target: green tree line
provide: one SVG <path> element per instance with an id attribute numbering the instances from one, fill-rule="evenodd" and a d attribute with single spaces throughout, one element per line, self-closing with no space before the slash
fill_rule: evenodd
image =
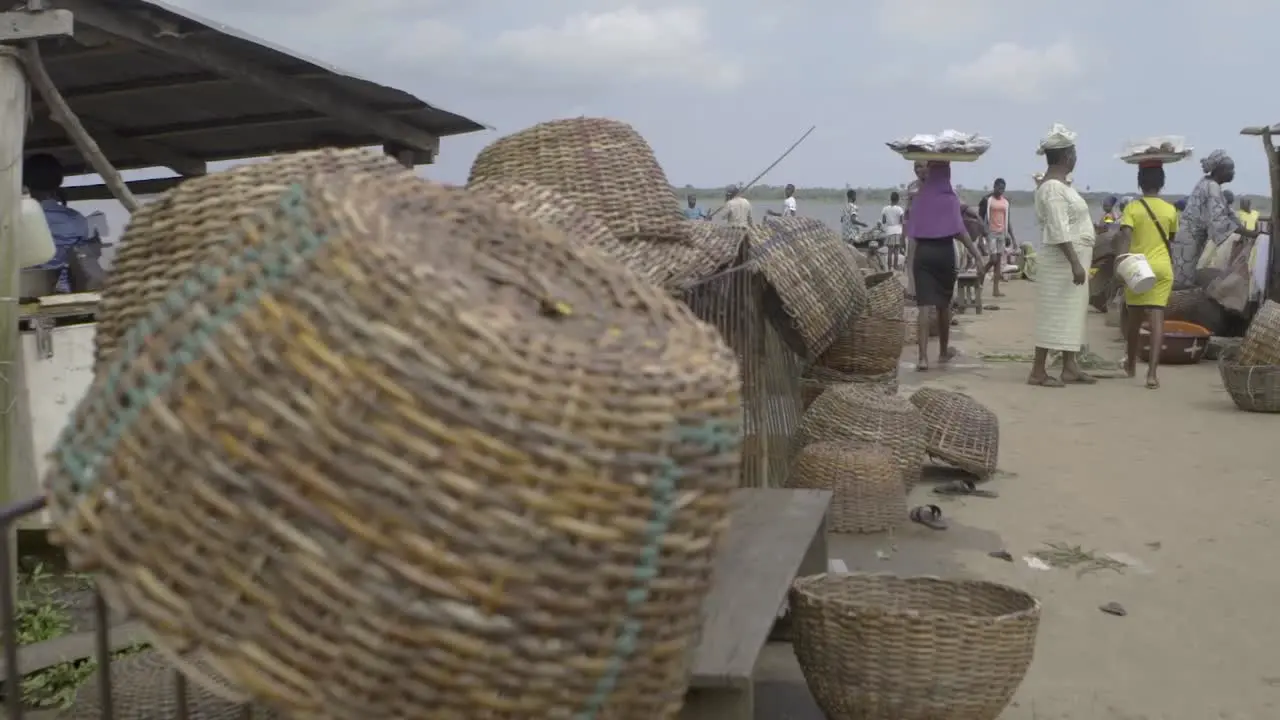
<path id="1" fill-rule="evenodd" d="M 846 190 L 835 188 L 813 188 L 797 187 L 796 196 L 799 201 L 844 202 Z M 890 194 L 896 191 L 905 196 L 905 186 L 897 188 L 856 188 L 859 203 L 869 205 L 883 205 L 888 203 Z M 783 186 L 757 185 L 747 190 L 745 195 L 750 201 L 779 202 L 783 199 Z M 691 193 L 697 196 L 705 203 L 715 202 L 723 198 L 724 188 L 696 188 L 687 185 L 673 188 L 681 198 Z M 971 188 L 957 185 L 956 190 L 963 202 L 975 205 L 990 188 Z M 1013 205 L 1028 206 L 1033 204 L 1033 190 L 1009 190 L 1005 193 Z M 1091 204 L 1099 204 L 1110 195 L 1119 197 L 1130 193 L 1121 193 L 1083 189 L 1080 194 Z M 1237 195 L 1237 203 L 1240 198 L 1250 198 L 1254 209 L 1264 214 L 1270 213 L 1270 198 L 1258 195 Z M 1184 197 L 1184 194 L 1166 194 L 1165 198 L 1171 202 Z"/>

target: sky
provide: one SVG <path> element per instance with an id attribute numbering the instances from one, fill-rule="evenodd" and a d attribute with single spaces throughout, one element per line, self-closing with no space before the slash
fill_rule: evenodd
<path id="1" fill-rule="evenodd" d="M 813 124 L 816 132 L 761 182 L 826 187 L 897 185 L 910 179 L 910 167 L 883 144 L 896 137 L 951 128 L 988 135 L 994 146 L 978 163 L 955 166 L 956 183 L 979 188 L 1001 175 L 1012 188 L 1029 188 L 1043 161 L 1033 153 L 1039 138 L 1057 121 L 1080 133 L 1076 186 L 1131 192 L 1136 172 L 1115 158 L 1127 140 L 1166 134 L 1185 135 L 1199 157 L 1221 147 L 1237 160 L 1236 192 L 1267 193 L 1267 167 L 1259 138 L 1238 135 L 1244 126 L 1280 122 L 1280 97 L 1271 88 L 1273 29 L 1280 24 L 1280 4 L 1263 0 L 1164 0 L 1077 0 L 1069 4 L 988 0 L 532 0 L 169 0 L 172 4 L 376 81 L 406 90 L 430 103 L 493 126 L 496 130 L 442 140 L 440 158 L 423 173 L 441 181 L 463 183 L 475 154 L 493 139 L 549 119 L 586 115 L 612 118 L 631 123 L 652 145 L 673 184 L 715 187 L 751 179 Z M 1186 193 L 1200 176 L 1196 161 L 1170 166 L 1167 193 Z M 1141 29 L 1136 41 L 1124 33 L 1128 22 Z"/>

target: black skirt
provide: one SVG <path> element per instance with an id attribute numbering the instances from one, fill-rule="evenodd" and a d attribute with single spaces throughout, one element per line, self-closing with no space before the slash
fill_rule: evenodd
<path id="1" fill-rule="evenodd" d="M 953 297 L 957 277 L 955 244 L 953 236 L 944 238 L 916 238 L 911 270 L 914 284 L 916 303 L 917 307 L 945 307 L 950 305 Z"/>

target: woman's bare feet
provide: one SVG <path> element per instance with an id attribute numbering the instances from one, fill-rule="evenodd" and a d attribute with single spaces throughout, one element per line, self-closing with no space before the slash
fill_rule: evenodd
<path id="1" fill-rule="evenodd" d="M 916 366 L 916 370 L 919 372 L 925 372 L 929 370 L 929 366 L 927 358 L 927 354 L 922 354 L 918 356 L 918 360 Z"/>
<path id="2" fill-rule="evenodd" d="M 1045 373 L 1042 374 L 1033 372 L 1027 379 L 1027 384 L 1035 386 L 1058 388 L 1064 387 L 1064 383 L 1060 380 Z"/>
<path id="3" fill-rule="evenodd" d="M 1154 390 L 1159 389 L 1160 385 L 1159 381 L 1157 377 L 1154 373 L 1149 373 L 1146 379 L 1146 388 Z"/>
<path id="4" fill-rule="evenodd" d="M 940 350 L 938 361 L 940 365 L 944 365 L 948 363 L 958 355 L 957 351 L 953 348 L 947 348 L 944 350 Z"/>

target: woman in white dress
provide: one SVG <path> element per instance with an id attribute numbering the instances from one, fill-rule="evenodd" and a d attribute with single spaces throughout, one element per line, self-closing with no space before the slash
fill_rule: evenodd
<path id="1" fill-rule="evenodd" d="M 1045 156 L 1047 164 L 1043 179 L 1035 191 L 1035 210 L 1043 234 L 1036 277 L 1035 357 L 1028 384 L 1048 387 L 1061 387 L 1068 383 L 1091 384 L 1097 381 L 1080 369 L 1078 355 L 1086 340 L 1085 333 L 1088 299 L 1087 268 L 1091 265 L 1095 231 L 1088 204 L 1070 185 L 1070 177 L 1076 162 L 1076 134 L 1057 123 L 1041 141 L 1037 153 Z M 1063 368 L 1060 379 L 1050 376 L 1046 370 L 1049 350 L 1060 351 L 1063 357 Z"/>

